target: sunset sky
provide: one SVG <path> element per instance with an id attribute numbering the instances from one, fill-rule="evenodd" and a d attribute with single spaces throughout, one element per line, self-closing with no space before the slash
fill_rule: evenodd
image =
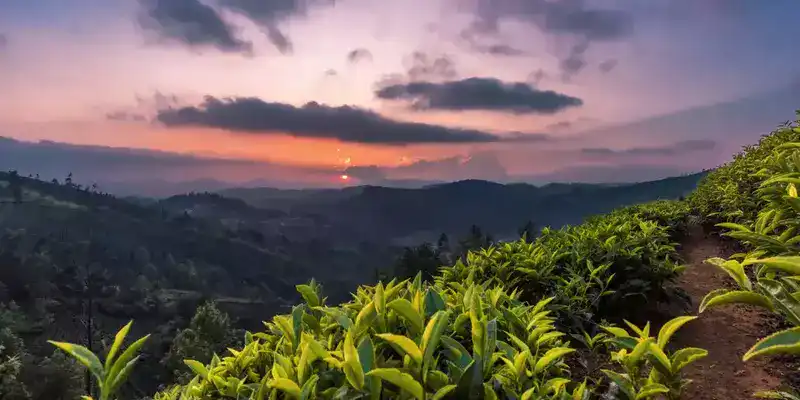
<path id="1" fill-rule="evenodd" d="M 434 181 L 474 178 L 502 181 L 632 181 L 653 179 L 713 167 L 729 159 L 732 153 L 793 116 L 800 105 L 800 55 L 795 44 L 800 31 L 788 16 L 800 15 L 800 1 L 788 0 L 119 0 L 0 0 L 0 168 L 60 177 L 70 170 L 80 179 L 102 182 L 213 179 L 239 184 L 251 181 L 282 187 L 328 186 L 413 180 Z"/>

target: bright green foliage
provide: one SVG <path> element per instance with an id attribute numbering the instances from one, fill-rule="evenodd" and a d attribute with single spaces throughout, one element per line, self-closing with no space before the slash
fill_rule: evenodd
<path id="1" fill-rule="evenodd" d="M 670 353 L 667 349 L 668 341 L 680 327 L 698 317 L 687 316 L 675 318 L 664 324 L 655 337 L 651 336 L 649 323 L 643 328 L 639 328 L 625 320 L 631 330 L 610 326 L 602 327 L 612 336 L 604 341 L 614 350 L 611 358 L 621 366 L 622 372 L 602 370 L 616 385 L 619 391 L 617 398 L 631 400 L 663 396 L 670 400 L 678 400 L 684 387 L 691 381 L 681 378 L 680 372 L 684 367 L 708 354 L 706 350 L 698 348 L 682 348 Z"/>
<path id="2" fill-rule="evenodd" d="M 544 228 L 539 238 L 531 244 L 523 240 L 511 243 L 504 243 L 468 254 L 466 263 L 458 262 L 452 267 L 443 268 L 436 280 L 441 286 L 488 282 L 505 285 L 522 291 L 523 299 L 531 301 L 546 297 L 555 297 L 552 306 L 558 311 L 559 323 L 583 329 L 592 321 L 607 316 L 619 317 L 620 311 L 634 312 L 645 304 L 669 299 L 668 282 L 676 277 L 681 269 L 675 247 L 671 241 L 669 228 L 639 216 L 640 211 L 624 209 L 608 215 L 591 219 L 582 225 L 556 230 Z"/>
<path id="3" fill-rule="evenodd" d="M 392 282 L 371 287 L 360 287 L 351 302 L 335 307 L 306 303 L 295 308 L 290 315 L 275 316 L 266 326 L 266 332 L 247 335 L 247 343 L 242 350 L 231 350 L 228 356 L 214 358 L 208 367 L 189 359 L 185 362 L 197 375 L 186 385 L 172 388 L 159 394 L 157 400 L 225 398 L 275 399 L 279 398 L 318 399 L 471 398 L 571 398 L 575 391 L 586 391 L 586 387 L 571 381 L 565 359 L 573 350 L 564 340 L 564 334 L 554 329 L 554 321 L 546 307 L 549 299 L 532 306 L 521 302 L 517 291 L 509 292 L 500 286 L 476 285 L 444 287 L 422 283 L 419 275 L 414 281 Z M 319 299 L 319 295 L 305 294 L 306 299 Z"/>
<path id="4" fill-rule="evenodd" d="M 49 342 L 73 357 L 90 371 L 97 383 L 100 395 L 99 400 L 112 400 L 118 389 L 127 379 L 140 356 L 136 355 L 150 335 L 145 336 L 139 339 L 122 351 L 122 344 L 132 324 L 132 320 L 121 329 L 116 335 L 113 343 L 107 354 L 105 363 L 101 362 L 95 354 L 83 346 L 71 343 L 50 341 Z M 91 396 L 83 396 L 84 400 L 91 400 Z"/>
<path id="5" fill-rule="evenodd" d="M 760 210 L 760 200 L 757 193 L 765 178 L 759 173 L 764 167 L 765 160 L 772 157 L 776 149 L 783 144 L 800 141 L 800 132 L 795 125 L 787 123 L 768 135 L 763 136 L 756 145 L 745 146 L 742 151 L 734 156 L 732 161 L 718 168 L 701 180 L 696 190 L 688 198 L 690 205 L 704 216 L 709 217 L 712 221 L 721 222 L 753 222 L 757 217 Z"/>
<path id="6" fill-rule="evenodd" d="M 710 308 L 736 303 L 756 305 L 784 316 L 794 327 L 780 331 L 761 339 L 742 356 L 745 361 L 758 356 L 800 352 L 800 239 L 800 202 L 797 187 L 800 182 L 800 128 L 795 124 L 787 124 L 760 141 L 759 145 L 748 147 L 730 163 L 711 174 L 699 188 L 693 199 L 696 206 L 722 222 L 716 225 L 727 230 L 724 235 L 738 240 L 747 248 L 748 252 L 733 255 L 729 259 L 713 258 L 706 261 L 726 272 L 738 286 L 735 290 L 717 289 L 706 295 L 700 305 L 700 313 Z M 796 394 L 776 391 L 760 393 L 758 397 L 792 399 L 797 398 Z"/>

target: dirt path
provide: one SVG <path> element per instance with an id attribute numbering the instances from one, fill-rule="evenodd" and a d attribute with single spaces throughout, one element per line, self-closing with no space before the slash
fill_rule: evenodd
<path id="1" fill-rule="evenodd" d="M 727 400 L 752 399 L 752 393 L 756 391 L 776 388 L 781 382 L 780 377 L 776 376 L 774 368 L 768 368 L 763 360 L 751 360 L 745 363 L 741 360 L 742 355 L 761 337 L 767 333 L 764 328 L 766 317 L 760 310 L 747 306 L 734 305 L 711 309 L 705 312 L 696 320 L 690 322 L 681 329 L 674 340 L 674 344 L 684 347 L 690 346 L 705 348 L 710 355 L 688 367 L 686 377 L 693 380 L 682 397 L 687 400 L 709 400 L 714 399 Z M 691 296 L 692 304 L 691 313 L 696 314 L 697 307 L 708 292 L 725 286 L 730 279 L 725 273 L 702 261 L 712 257 L 724 257 L 730 255 L 717 237 L 706 237 L 699 232 L 684 244 L 683 255 L 688 267 L 679 281 L 680 286 Z"/>

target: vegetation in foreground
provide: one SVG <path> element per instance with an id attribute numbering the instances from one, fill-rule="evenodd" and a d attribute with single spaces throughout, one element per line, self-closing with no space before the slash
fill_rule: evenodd
<path id="1" fill-rule="evenodd" d="M 657 333 L 652 325 L 631 323 L 658 302 L 676 298 L 668 289 L 681 268 L 673 240 L 683 234 L 693 217 L 722 229 L 722 233 L 739 241 L 746 251 L 727 259 L 708 260 L 731 276 L 739 288 L 715 290 L 704 299 L 698 311 L 737 302 L 759 305 L 782 314 L 790 327 L 756 342 L 744 359 L 800 350 L 800 260 L 798 223 L 800 171 L 800 127 L 788 124 L 736 156 L 733 161 L 712 172 L 687 200 L 646 204 L 617 211 L 562 230 L 545 229 L 537 240 L 502 244 L 468 254 L 465 260 L 441 269 L 431 282 L 424 282 L 420 273 L 416 278 L 360 287 L 349 302 L 329 307 L 317 283 L 296 286 L 305 301 L 286 315 L 275 316 L 260 333 L 245 332 L 245 346 L 212 356 L 210 364 L 188 359 L 183 362 L 195 375 L 186 383 L 164 389 L 155 399 L 402 398 L 429 399 L 450 398 L 503 399 L 678 398 L 687 383 L 679 374 L 685 366 L 707 354 L 702 348 L 671 349 L 669 338 L 682 326 L 699 317 L 686 315 L 666 322 Z M 137 341 L 118 355 L 129 325 L 124 327 L 109 348 L 105 363 L 80 346 L 56 343 L 93 372 L 99 399 L 109 399 L 136 363 Z M 760 397 L 795 399 L 799 396 L 788 390 L 759 393 Z M 0 369 L 15 372 L 13 356 Z"/>

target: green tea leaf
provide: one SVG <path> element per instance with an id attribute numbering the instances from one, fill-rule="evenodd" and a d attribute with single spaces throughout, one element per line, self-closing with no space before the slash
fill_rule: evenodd
<path id="1" fill-rule="evenodd" d="M 780 354 L 795 354 L 800 351 L 800 327 L 796 327 L 779 331 L 760 340 L 750 349 L 743 355 L 743 360 L 746 361 L 756 356 Z"/>
<path id="2" fill-rule="evenodd" d="M 575 349 L 564 347 L 557 347 L 549 350 L 541 357 L 537 361 L 534 366 L 534 373 L 538 374 L 547 368 L 552 364 L 565 355 L 575 351 Z"/>
<path id="3" fill-rule="evenodd" d="M 746 291 L 729 291 L 726 289 L 716 289 L 705 296 L 702 300 L 699 307 L 699 313 L 702 313 L 709 308 L 724 305 L 741 303 L 759 306 L 774 312 L 772 302 L 765 296 L 756 292 Z"/>
<path id="4" fill-rule="evenodd" d="M 48 342 L 69 354 L 78 361 L 89 369 L 90 372 L 95 376 L 98 381 L 102 383 L 105 377 L 105 373 L 103 365 L 95 354 L 83 346 L 65 342 L 48 341 Z"/>
<path id="5" fill-rule="evenodd" d="M 208 377 L 208 371 L 204 365 L 196 360 L 187 359 L 183 361 L 195 374 L 205 379 Z"/>
<path id="6" fill-rule="evenodd" d="M 659 331 L 658 335 L 657 344 L 659 348 L 664 349 L 669 341 L 669 340 L 677 330 L 687 323 L 697 318 L 696 316 L 681 316 L 672 319 L 664 324 Z"/>
<path id="7" fill-rule="evenodd" d="M 421 365 L 423 361 L 423 354 L 419 347 L 410 339 L 402 335 L 386 334 L 378 334 L 376 336 L 392 344 L 396 349 L 400 350 L 402 355 L 408 355 L 419 365 Z"/>
<path id="8" fill-rule="evenodd" d="M 104 368 L 107 371 L 110 367 L 113 360 L 120 348 L 132 325 L 133 321 L 131 321 L 120 329 L 115 336 L 114 342 L 109 350 L 105 363 Z"/>
<path id="9" fill-rule="evenodd" d="M 293 398 L 297 399 L 301 399 L 302 393 L 301 388 L 293 381 L 289 379 L 283 378 L 277 378 L 270 381 L 269 384 L 270 387 L 275 388 L 282 391 Z"/>
<path id="10" fill-rule="evenodd" d="M 387 306 L 389 309 L 394 311 L 403 317 L 407 321 L 408 321 L 412 329 L 412 333 L 417 334 L 421 332 L 423 328 L 423 317 L 416 311 L 408 300 L 404 299 L 397 299 L 390 302 Z"/>
<path id="11" fill-rule="evenodd" d="M 424 400 L 424 391 L 422 385 L 418 382 L 410 375 L 395 368 L 377 368 L 367 373 L 367 376 L 376 376 L 383 380 L 387 381 L 399 387 L 406 392 L 407 392 L 419 400 Z"/>

